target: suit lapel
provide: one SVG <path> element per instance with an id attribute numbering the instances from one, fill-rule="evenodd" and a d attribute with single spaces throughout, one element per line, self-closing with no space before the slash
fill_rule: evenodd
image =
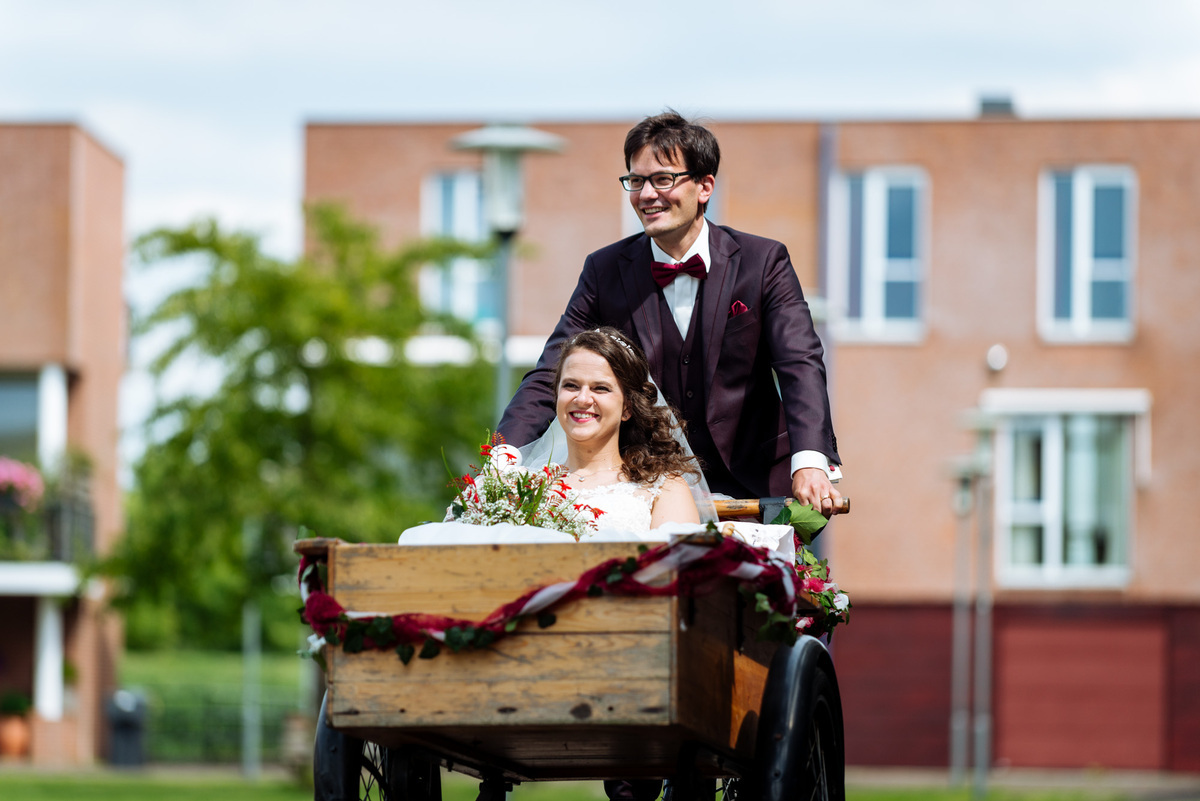
<path id="1" fill-rule="evenodd" d="M 629 309 L 634 331 L 647 357 L 652 375 L 661 375 L 662 332 L 659 293 L 651 274 L 652 256 L 649 237 L 643 236 L 637 238 L 620 253 L 621 267 L 619 275 Z"/>
<path id="2" fill-rule="evenodd" d="M 709 224 L 711 263 L 703 294 L 703 339 L 705 350 L 705 383 L 706 397 L 712 400 L 711 389 L 720 358 L 720 344 L 723 340 L 733 293 L 740 264 L 739 246 L 726 232 L 717 226 Z"/>

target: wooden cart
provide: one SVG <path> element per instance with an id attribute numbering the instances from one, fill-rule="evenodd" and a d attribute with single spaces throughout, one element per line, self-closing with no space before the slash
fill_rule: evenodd
<path id="1" fill-rule="evenodd" d="M 557 610 L 557 623 L 543 630 L 530 621 L 489 648 L 402 663 L 391 651 L 349 653 L 327 648 L 327 690 L 318 731 L 315 769 L 318 799 L 377 798 L 434 801 L 440 798 L 439 766 L 482 778 L 481 799 L 497 799 L 514 783 L 545 780 L 669 778 L 672 801 L 712 797 L 716 779 L 736 779 L 739 799 L 842 798 L 842 712 L 832 662 L 820 641 L 804 636 L 793 646 L 755 640 L 763 616 L 750 608 L 729 578 L 708 593 L 697 598 L 604 596 L 573 602 Z M 630 543 L 443 546 L 367 545 L 327 539 L 297 542 L 296 551 L 327 560 L 328 592 L 349 611 L 388 613 L 415 611 L 478 620 L 533 587 L 572 579 L 605 560 L 637 554 Z"/>

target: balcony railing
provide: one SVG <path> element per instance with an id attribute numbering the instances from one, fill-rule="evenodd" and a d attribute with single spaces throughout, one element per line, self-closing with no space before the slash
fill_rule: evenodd
<path id="1" fill-rule="evenodd" d="M 85 485 L 46 496 L 39 511 L 32 513 L 24 511 L 9 497 L 0 494 L 0 561 L 47 561 L 78 562 L 92 556 L 94 539 L 94 514 L 89 492 Z"/>

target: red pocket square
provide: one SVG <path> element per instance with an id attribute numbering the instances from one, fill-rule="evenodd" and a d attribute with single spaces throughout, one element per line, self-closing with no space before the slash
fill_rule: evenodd
<path id="1" fill-rule="evenodd" d="M 729 314 L 729 317 L 734 317 L 749 311 L 749 309 L 744 303 L 739 300 L 734 302 L 731 307 Z"/>

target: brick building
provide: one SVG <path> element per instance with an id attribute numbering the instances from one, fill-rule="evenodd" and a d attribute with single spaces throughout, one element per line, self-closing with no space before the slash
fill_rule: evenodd
<path id="1" fill-rule="evenodd" d="M 946 765 L 951 742 L 953 603 L 957 593 L 990 593 L 993 733 L 990 758 L 995 765 L 1200 770 L 1200 547 L 1189 527 L 1200 515 L 1200 379 L 1190 367 L 1200 363 L 1200 157 L 1200 120 L 1025 120 L 1003 115 L 962 121 L 722 122 L 713 124 L 723 156 L 710 218 L 787 244 L 805 291 L 823 315 L 834 415 L 855 513 L 833 524 L 823 544 L 837 578 L 855 601 L 853 620 L 833 641 L 846 714 L 848 759 L 853 764 Z M 626 122 L 533 123 L 567 142 L 563 154 L 525 159 L 525 222 L 513 267 L 509 352 L 517 363 L 532 364 L 567 301 L 586 253 L 640 229 L 619 183 Z M 376 224 L 389 246 L 423 234 L 481 237 L 479 156 L 450 150 L 450 139 L 480 124 L 308 124 L 305 199 L 342 201 L 354 215 Z M 484 265 L 460 262 L 428 268 L 421 278 L 425 302 L 475 321 L 486 332 L 496 296 Z M 990 533 L 991 546 L 973 549 L 966 571 L 956 568 L 956 544 L 961 533 L 972 543 Z M 955 507 L 961 479 L 981 502 Z M 983 555 L 985 583 L 970 583 Z"/>
<path id="2" fill-rule="evenodd" d="M 102 610 L 103 586 L 96 582 L 81 584 L 80 560 L 107 551 L 123 526 L 117 475 L 117 388 L 126 363 L 126 314 L 122 292 L 124 167 L 119 157 L 74 124 L 0 124 L 0 454 L 38 465 L 57 486 L 47 497 L 41 521 L 18 528 L 9 520 L 0 537 L 0 618 L 7 623 L 0 647 L 0 690 L 25 693 L 33 700 L 31 762 L 44 765 L 88 763 L 103 754 L 104 702 L 115 685 L 114 666 L 120 644 L 120 628 Z M 64 479 L 65 464 L 90 464 L 86 474 Z"/>

